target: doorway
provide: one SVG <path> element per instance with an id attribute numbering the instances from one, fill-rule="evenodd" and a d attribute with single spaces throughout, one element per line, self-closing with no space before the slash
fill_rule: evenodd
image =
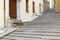
<path id="1" fill-rule="evenodd" d="M 26 12 L 29 12 L 28 7 L 28 0 L 26 0 Z"/>
<path id="2" fill-rule="evenodd" d="M 33 2 L 33 13 L 35 13 L 35 2 Z"/>
<path id="3" fill-rule="evenodd" d="M 16 19 L 17 17 L 17 8 L 16 3 L 17 5 L 17 0 L 9 0 L 9 14 L 10 18 Z"/>

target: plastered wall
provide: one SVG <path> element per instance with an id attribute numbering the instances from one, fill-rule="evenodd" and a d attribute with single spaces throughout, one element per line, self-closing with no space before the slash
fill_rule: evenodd
<path id="1" fill-rule="evenodd" d="M 41 4 L 41 12 L 45 11 L 42 9 L 44 9 L 43 0 L 29 0 L 28 5 L 29 12 L 28 13 L 29 15 L 33 15 L 34 14 L 33 11 L 33 6 L 32 2 L 35 2 L 35 13 L 38 13 L 36 14 L 40 13 L 39 8 L 39 4 Z M 20 12 L 23 13 L 27 13 L 26 10 L 26 0 L 21 0 L 20 5 Z"/>
<path id="2" fill-rule="evenodd" d="M 4 25 L 4 0 L 0 0 L 0 30 Z"/>
<path id="3" fill-rule="evenodd" d="M 44 9 L 44 5 L 43 0 L 34 0 L 35 4 L 35 13 L 40 13 L 41 10 L 41 14 L 44 10 L 42 9 Z M 41 6 L 38 5 L 41 4 Z M 40 7 L 41 9 L 42 10 L 39 9 Z"/>
<path id="4" fill-rule="evenodd" d="M 28 4 L 29 9 L 28 7 L 29 11 L 29 15 L 33 15 L 33 3 L 32 5 L 33 0 L 29 0 L 29 6 Z"/>
<path id="5" fill-rule="evenodd" d="M 20 3 L 20 13 L 25 13 L 26 11 L 26 4 L 25 0 L 21 0 Z"/>
<path id="6" fill-rule="evenodd" d="M 5 0 L 5 26 L 8 26 L 8 22 L 9 16 L 9 0 Z"/>

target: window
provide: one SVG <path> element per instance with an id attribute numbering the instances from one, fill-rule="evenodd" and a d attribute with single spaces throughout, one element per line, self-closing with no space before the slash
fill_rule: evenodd
<path id="1" fill-rule="evenodd" d="M 33 1 L 33 13 L 35 13 L 35 3 Z"/>
<path id="2" fill-rule="evenodd" d="M 28 12 L 28 0 L 26 0 L 26 12 Z"/>

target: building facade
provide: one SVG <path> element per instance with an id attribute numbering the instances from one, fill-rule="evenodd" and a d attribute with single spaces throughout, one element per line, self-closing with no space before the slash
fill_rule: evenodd
<path id="1" fill-rule="evenodd" d="M 10 18 L 14 18 L 18 20 L 22 20 L 22 22 L 29 21 L 33 21 L 31 20 L 32 18 L 35 19 L 35 17 L 33 15 L 37 14 L 35 15 L 41 15 L 43 13 L 44 9 L 43 0 L 42 1 L 38 0 L 39 1 L 35 0 L 10 0 L 7 2 L 6 0 L 6 3 L 7 7 L 6 5 L 7 9 L 5 9 L 10 11 L 7 12 Z"/>
<path id="2" fill-rule="evenodd" d="M 8 27 L 8 22 L 11 19 L 21 20 L 22 22 L 29 22 L 33 20 L 38 17 L 38 15 L 41 15 L 43 13 L 44 6 L 43 6 L 43 0 L 0 0 L 0 29 L 2 29 Z M 4 30 L 2 31 L 2 30 L 0 30 L 0 32 L 3 32 Z M 37 15 L 37 16 L 36 16 Z"/>
<path id="3" fill-rule="evenodd" d="M 18 21 L 21 20 L 23 22 L 31 22 L 32 21 L 44 12 L 44 0 L 0 0 L 0 33 L 1 33 L 5 31 L 1 29 L 3 29 L 11 25 L 7 25 L 9 24 L 9 20 L 14 19 Z M 51 0 L 49 1 L 50 5 L 50 8 L 54 7 L 53 6 L 52 1 Z M 56 5 L 55 8 L 57 8 Z"/>

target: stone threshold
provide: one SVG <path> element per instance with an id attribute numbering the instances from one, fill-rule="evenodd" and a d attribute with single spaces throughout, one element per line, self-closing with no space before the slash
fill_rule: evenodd
<path id="1" fill-rule="evenodd" d="M 38 17 L 40 16 L 33 16 L 29 18 L 28 17 L 25 19 L 21 19 L 23 23 L 24 22 L 30 22 L 37 18 Z"/>
<path id="2" fill-rule="evenodd" d="M 0 38 L 4 37 L 5 36 L 14 31 L 18 29 L 16 28 L 11 28 L 13 27 L 9 28 L 11 27 L 7 28 L 1 31 L 5 31 L 1 33 L 0 34 Z"/>

